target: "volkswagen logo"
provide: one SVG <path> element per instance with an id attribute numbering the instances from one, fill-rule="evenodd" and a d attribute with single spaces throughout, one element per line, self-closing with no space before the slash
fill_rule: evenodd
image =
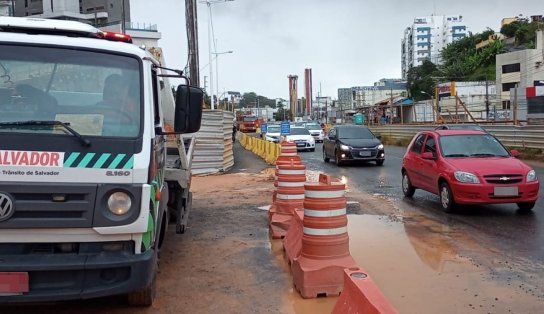
<path id="1" fill-rule="evenodd" d="M 4 221 L 8 219 L 13 215 L 14 211 L 14 203 L 12 199 L 8 194 L 1 192 L 0 193 L 0 222 Z"/>

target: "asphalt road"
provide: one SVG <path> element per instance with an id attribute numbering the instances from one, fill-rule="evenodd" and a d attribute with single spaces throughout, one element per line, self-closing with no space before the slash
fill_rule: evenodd
<path id="1" fill-rule="evenodd" d="M 322 171 L 345 180 L 350 188 L 369 193 L 386 199 L 395 205 L 397 212 L 393 214 L 402 218 L 416 215 L 424 220 L 432 221 L 439 224 L 445 236 L 452 232 L 470 236 L 456 238 L 458 249 L 480 264 L 487 264 L 495 268 L 497 259 L 514 266 L 509 270 L 509 274 L 499 273 L 497 277 L 506 276 L 514 276 L 525 280 L 531 291 L 544 298 L 543 276 L 544 262 L 544 167 L 540 164 L 531 163 L 542 181 L 538 201 L 532 212 L 524 214 L 519 212 L 515 204 L 486 206 L 472 206 L 462 208 L 452 214 L 442 212 L 438 196 L 417 189 L 413 199 L 404 198 L 402 193 L 400 169 L 405 148 L 386 146 L 386 160 L 384 166 L 378 167 L 374 163 L 350 165 L 339 167 L 331 163 L 325 163 L 322 158 L 322 144 L 318 144 L 315 152 L 299 152 L 309 170 Z M 476 250 L 474 243 L 478 243 Z"/>

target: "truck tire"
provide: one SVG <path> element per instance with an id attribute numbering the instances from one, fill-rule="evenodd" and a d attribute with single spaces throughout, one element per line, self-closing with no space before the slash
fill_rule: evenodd
<path id="1" fill-rule="evenodd" d="M 158 255 L 157 250 L 155 250 L 154 259 L 154 268 L 152 276 L 153 276 L 152 280 L 148 286 L 139 290 L 129 293 L 127 298 L 129 306 L 142 307 L 149 307 L 153 304 L 156 294 L 156 280 L 158 269 Z"/>

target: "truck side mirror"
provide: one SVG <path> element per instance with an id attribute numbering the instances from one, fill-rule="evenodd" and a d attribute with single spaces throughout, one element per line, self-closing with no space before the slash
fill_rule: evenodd
<path id="1" fill-rule="evenodd" d="M 202 107 L 204 95 L 203 90 L 195 86 L 179 85 L 176 91 L 175 113 L 174 122 L 174 131 L 177 133 L 193 133 L 199 131 L 201 126 L 202 112 Z"/>

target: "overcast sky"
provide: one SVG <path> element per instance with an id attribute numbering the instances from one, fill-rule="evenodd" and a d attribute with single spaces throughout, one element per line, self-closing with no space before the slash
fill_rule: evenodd
<path id="1" fill-rule="evenodd" d="M 255 92 L 270 98 L 288 98 L 288 75 L 299 75 L 299 98 L 304 88 L 304 68 L 313 68 L 313 93 L 316 97 L 321 83 L 322 95 L 337 98 L 337 88 L 370 85 L 382 78 L 401 78 L 400 45 L 404 30 L 413 23 L 413 19 L 418 16 L 461 14 L 468 29 L 475 34 L 489 27 L 499 32 L 501 19 L 505 17 L 537 15 L 544 14 L 543 0 L 497 0 L 493 1 L 469 0 L 446 1 L 432 0 L 236 0 L 231 2 L 212 4 L 212 13 L 218 52 L 231 51 L 235 53 L 219 55 L 219 93 L 226 91 Z M 169 67 L 184 68 L 187 62 L 187 45 L 185 25 L 184 0 L 131 0 L 131 21 L 157 24 L 163 38 L 158 42 L 164 50 L 166 61 Z M 208 36 L 207 27 L 208 16 L 206 4 L 199 3 L 198 8 L 201 84 L 205 75 L 209 78 Z"/>

